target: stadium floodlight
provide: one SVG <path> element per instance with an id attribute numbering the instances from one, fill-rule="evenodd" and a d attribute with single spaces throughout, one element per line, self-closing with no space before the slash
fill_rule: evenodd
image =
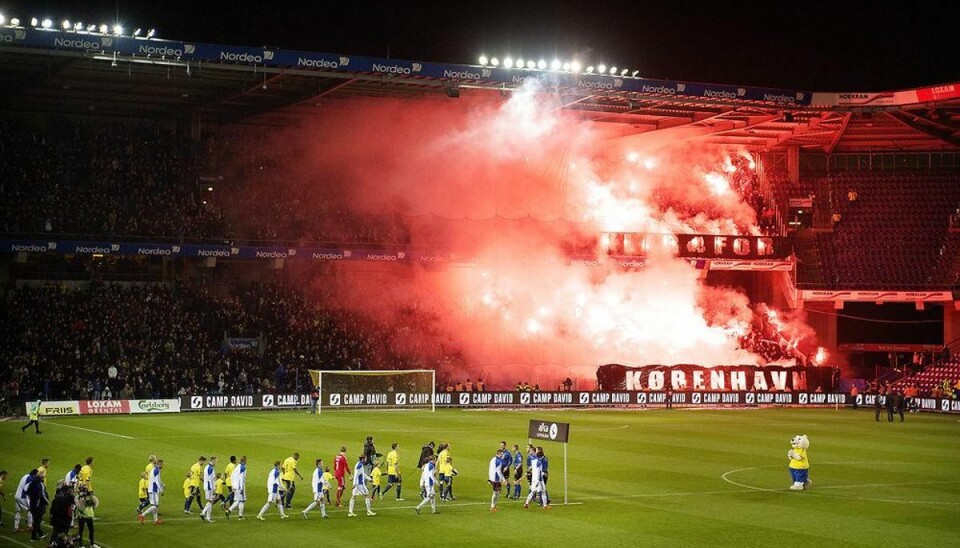
<path id="1" fill-rule="evenodd" d="M 605 64 L 601 64 L 597 66 L 597 72 L 600 73 L 605 73 L 606 71 L 606 66 Z"/>
<path id="2" fill-rule="evenodd" d="M 631 75 L 632 77 L 636 77 L 638 75 L 639 71 L 640 70 L 634 70 Z"/>
<path id="3" fill-rule="evenodd" d="M 150 29 L 147 33 L 147 38 L 152 38 L 155 34 L 155 29 Z"/>
<path id="4" fill-rule="evenodd" d="M 117 24 L 113 26 L 113 33 L 117 36 L 121 36 L 123 33 L 123 29 L 121 25 Z"/>
<path id="5" fill-rule="evenodd" d="M 580 71 L 581 68 L 581 64 L 577 61 L 575 60 L 570 63 L 571 70 L 576 73 Z"/>
<path id="6" fill-rule="evenodd" d="M 551 65 L 551 69 L 555 71 L 557 71 L 561 69 L 563 65 L 562 65 L 561 61 L 560 61 L 556 59 L 552 61 Z"/>
<path id="7" fill-rule="evenodd" d="M 485 66 L 488 64 L 488 59 L 485 55 L 481 55 L 479 58 L 479 61 L 480 65 Z"/>
<path id="8" fill-rule="evenodd" d="M 562 67 L 561 67 L 563 71 L 570 71 L 571 65 L 568 61 L 567 63 L 563 63 Z"/>
<path id="9" fill-rule="evenodd" d="M 514 64 L 513 60 L 509 56 L 504 59 L 503 64 L 505 68 L 512 68 Z"/>
<path id="10" fill-rule="evenodd" d="M 33 17 L 35 18 L 31 18 L 31 26 L 33 27 L 37 27 L 39 23 L 37 18 Z"/>
<path id="11" fill-rule="evenodd" d="M 0 14 L 0 25 L 4 24 L 6 21 L 5 17 L 1 12 Z"/>
<path id="12" fill-rule="evenodd" d="M 526 65 L 528 69 L 532 69 L 536 68 L 537 65 L 536 64 L 533 60 L 528 60 L 526 64 Z"/>
<path id="13" fill-rule="evenodd" d="M 610 74 L 612 75 L 616 74 L 617 70 L 618 69 L 614 66 L 610 68 Z"/>
<path id="14" fill-rule="evenodd" d="M 11 18 L 10 22 L 12 26 L 16 26 L 15 27 L 20 25 L 20 19 L 18 18 Z"/>
<path id="15" fill-rule="evenodd" d="M 72 27 L 72 25 L 70 21 L 68 20 L 64 20 L 62 24 L 62 25 L 63 30 L 70 30 Z"/>
<path id="16" fill-rule="evenodd" d="M 53 24 L 52 20 L 48 19 L 44 19 L 41 23 L 42 28 L 45 29 L 49 29 L 51 28 Z"/>
<path id="17" fill-rule="evenodd" d="M 84 25 L 82 22 L 78 22 L 74 24 L 74 31 L 81 31 L 84 29 Z"/>
<path id="18" fill-rule="evenodd" d="M 621 76 L 623 76 L 627 74 L 628 73 L 628 69 L 625 68 L 621 70 Z"/>
<path id="19" fill-rule="evenodd" d="M 108 33 L 109 29 L 108 25 L 102 23 L 99 27 L 99 33 L 105 35 Z"/>
<path id="20" fill-rule="evenodd" d="M 136 37 L 137 37 L 141 34 L 142 30 L 143 29 L 137 28 L 133 33 L 132 35 Z"/>
<path id="21" fill-rule="evenodd" d="M 87 27 L 87 31 L 90 32 L 95 32 L 96 30 L 96 25 L 92 24 Z"/>
<path id="22" fill-rule="evenodd" d="M 490 64 L 494 67 L 498 67 L 500 64 L 500 62 L 498 58 L 496 57 L 494 57 L 490 59 Z"/>
<path id="23" fill-rule="evenodd" d="M 592 65 L 587 67 L 586 71 L 589 75 L 589 73 L 593 73 L 594 69 L 594 68 Z"/>
<path id="24" fill-rule="evenodd" d="M 537 62 L 537 67 L 541 70 L 543 70 L 547 68 L 547 62 L 543 59 L 542 59 Z"/>

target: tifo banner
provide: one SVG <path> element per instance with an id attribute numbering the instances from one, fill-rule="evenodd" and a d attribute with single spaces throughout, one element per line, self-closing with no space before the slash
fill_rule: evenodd
<path id="1" fill-rule="evenodd" d="M 79 401 L 79 411 L 81 415 L 100 414 L 128 414 L 131 412 L 129 402 L 129 400 L 90 400 L 88 401 Z"/>
<path id="2" fill-rule="evenodd" d="M 145 400 L 129 400 L 129 405 L 130 413 L 135 414 L 177 413 L 180 412 L 180 399 L 147 399 Z"/>
<path id="3" fill-rule="evenodd" d="M 786 238 L 780 237 L 736 235 L 680 234 L 618 233 L 609 232 L 601 234 L 601 245 L 612 256 L 646 256 L 649 252 L 659 250 L 683 258 L 732 259 L 786 259 L 790 254 L 790 247 Z"/>
<path id="4" fill-rule="evenodd" d="M 651 391 L 775 391 L 779 392 L 788 391 L 802 392 L 811 389 L 829 393 L 835 389 L 839 380 L 839 370 L 831 367 L 800 367 L 735 365 L 710 367 L 683 364 L 672 366 L 654 365 L 632 367 L 616 364 L 608 364 L 597 368 L 598 385 L 602 390 Z"/>
<path id="5" fill-rule="evenodd" d="M 226 410 L 260 409 L 295 408 L 305 408 L 311 405 L 309 394 L 250 394 L 248 395 L 203 395 L 181 396 L 179 403 L 181 411 Z"/>

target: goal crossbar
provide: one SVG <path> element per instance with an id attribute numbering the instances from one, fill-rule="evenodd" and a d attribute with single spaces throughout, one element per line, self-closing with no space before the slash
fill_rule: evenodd
<path id="1" fill-rule="evenodd" d="M 312 380 L 320 395 L 318 402 L 317 411 L 336 409 L 429 409 L 435 412 L 435 371 L 428 369 L 372 371 L 314 370 L 309 370 Z"/>

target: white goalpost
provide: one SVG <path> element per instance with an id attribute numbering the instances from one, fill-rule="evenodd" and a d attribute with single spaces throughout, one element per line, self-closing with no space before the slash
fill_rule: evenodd
<path id="1" fill-rule="evenodd" d="M 309 370 L 314 385 L 319 391 L 318 411 L 336 409 L 414 409 L 435 411 L 435 370 L 418 370 L 360 371 Z"/>

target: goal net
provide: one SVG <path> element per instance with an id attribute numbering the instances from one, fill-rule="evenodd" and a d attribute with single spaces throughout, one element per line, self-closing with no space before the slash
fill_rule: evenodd
<path id="1" fill-rule="evenodd" d="M 310 370 L 312 380 L 320 395 L 318 410 L 343 409 L 424 409 L 435 410 L 435 370 L 359 371 L 340 371 Z"/>

